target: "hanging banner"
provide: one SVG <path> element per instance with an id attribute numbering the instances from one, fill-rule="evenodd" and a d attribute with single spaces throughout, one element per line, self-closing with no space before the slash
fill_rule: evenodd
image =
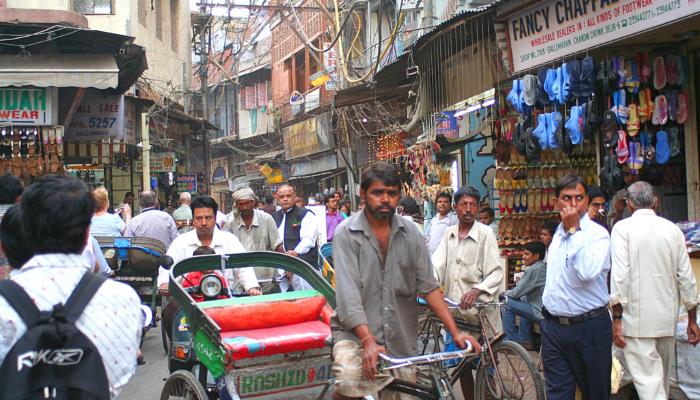
<path id="1" fill-rule="evenodd" d="M 196 175 L 178 175 L 176 183 L 177 187 L 177 191 L 180 193 L 184 192 L 188 192 L 194 195 L 197 193 L 197 179 Z"/>
<path id="2" fill-rule="evenodd" d="M 288 159 L 296 158 L 329 150 L 333 148 L 335 144 L 332 128 L 332 119 L 330 113 L 326 113 L 313 117 L 285 128 L 283 128 L 283 134 L 286 157 Z"/>
<path id="3" fill-rule="evenodd" d="M 150 169 L 151 173 L 175 172 L 176 168 L 176 157 L 174 152 L 167 153 L 150 153 Z M 143 162 L 139 159 L 135 164 L 136 171 L 141 172 L 143 169 Z"/>
<path id="4" fill-rule="evenodd" d="M 56 88 L 6 88 L 0 88 L 0 124 L 21 125 L 54 125 L 53 116 L 53 92 Z"/>
<path id="5" fill-rule="evenodd" d="M 445 111 L 440 113 L 436 117 L 436 135 L 441 136 L 448 138 L 457 138 L 459 135 L 459 129 L 457 117 L 455 117 L 455 111 Z"/>
<path id="6" fill-rule="evenodd" d="M 109 138 L 120 140 L 125 139 L 124 120 L 125 111 L 124 96 L 116 95 L 106 95 L 95 89 L 88 89 L 74 113 L 69 126 L 66 127 L 65 133 L 66 139 L 77 141 L 91 141 Z"/>
<path id="7" fill-rule="evenodd" d="M 550 0 L 540 2 L 507 19 L 508 38 L 515 73 L 597 46 L 657 27 L 671 22 L 689 17 L 700 12 L 700 0 Z"/>

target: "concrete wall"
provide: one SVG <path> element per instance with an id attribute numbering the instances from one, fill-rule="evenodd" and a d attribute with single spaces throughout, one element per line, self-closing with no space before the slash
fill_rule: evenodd
<path id="1" fill-rule="evenodd" d="M 7 8 L 41 9 L 63 10 L 70 11 L 71 9 L 71 0 L 6 0 L 5 4 Z"/>
<path id="2" fill-rule="evenodd" d="M 182 93 L 183 77 L 191 77 L 191 26 L 188 0 L 153 0 L 153 5 L 162 4 L 161 16 L 162 32 L 160 39 L 156 35 L 156 14 L 158 10 L 151 10 L 151 0 L 142 1 L 132 0 L 115 2 L 115 15 L 87 15 L 91 28 L 135 37 L 135 43 L 146 48 L 149 69 L 144 72 L 143 77 L 155 81 L 151 83 L 154 89 L 175 99 L 179 99 Z M 140 12 L 145 12 L 145 25 L 139 22 L 139 5 L 146 5 Z M 171 22 L 171 10 L 175 13 L 177 26 L 173 29 Z M 174 50 L 171 41 L 173 31 L 177 38 Z M 184 75 L 182 63 L 186 63 Z"/>

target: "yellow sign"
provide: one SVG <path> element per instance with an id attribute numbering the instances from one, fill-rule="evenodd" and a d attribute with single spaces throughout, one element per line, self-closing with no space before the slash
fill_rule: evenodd
<path id="1" fill-rule="evenodd" d="M 267 163 L 260 167 L 259 172 L 263 174 L 265 177 L 269 177 L 273 170 Z"/>
<path id="2" fill-rule="evenodd" d="M 270 168 L 271 171 L 269 175 L 266 175 L 266 183 L 269 184 L 276 184 L 284 182 L 284 179 L 281 168 Z"/>

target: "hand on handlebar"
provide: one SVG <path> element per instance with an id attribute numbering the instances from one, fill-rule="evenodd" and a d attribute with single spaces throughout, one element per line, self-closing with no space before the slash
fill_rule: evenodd
<path id="1" fill-rule="evenodd" d="M 473 288 L 464 294 L 460 302 L 460 308 L 465 309 L 471 309 L 481 293 L 481 290 L 477 288 Z"/>
<path id="2" fill-rule="evenodd" d="M 262 295 L 262 292 L 259 287 L 253 287 L 255 288 L 251 288 L 246 292 L 251 296 L 257 296 Z"/>
<path id="3" fill-rule="evenodd" d="M 481 346 L 475 338 L 468 334 L 464 332 L 458 332 L 457 335 L 453 335 L 454 340 L 456 345 L 462 349 L 467 347 L 466 343 L 469 342 L 472 346 L 474 354 L 481 354 Z"/>
<path id="4" fill-rule="evenodd" d="M 388 352 L 384 346 L 380 346 L 372 337 L 364 341 L 362 365 L 363 369 L 363 373 L 366 378 L 373 381 L 378 371 L 377 367 L 378 359 L 379 354 L 382 353 L 386 354 Z"/>
<path id="5" fill-rule="evenodd" d="M 163 296 L 169 296 L 168 282 L 164 283 L 163 283 L 158 286 L 159 293 Z"/>

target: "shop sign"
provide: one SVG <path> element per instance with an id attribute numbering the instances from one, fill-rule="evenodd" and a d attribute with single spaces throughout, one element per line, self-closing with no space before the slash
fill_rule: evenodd
<path id="1" fill-rule="evenodd" d="M 436 117 L 436 135 L 441 136 L 448 138 L 457 138 L 459 135 L 459 127 L 457 118 L 454 111 L 443 111 L 445 112 L 438 113 Z"/>
<path id="2" fill-rule="evenodd" d="M 292 177 L 296 177 L 301 176 L 330 171 L 339 167 L 336 154 L 327 154 L 314 159 L 296 162 L 292 164 L 291 171 Z"/>
<path id="3" fill-rule="evenodd" d="M 135 103 L 130 101 L 126 101 L 124 105 L 125 105 L 124 128 L 124 142 L 128 144 L 136 144 L 136 110 Z"/>
<path id="4" fill-rule="evenodd" d="M 166 153 L 150 153 L 150 169 L 151 173 L 175 172 L 176 168 L 176 157 L 174 152 L 170 152 Z M 140 160 L 136 162 L 136 171 L 143 171 L 143 162 Z"/>
<path id="5" fill-rule="evenodd" d="M 507 19 L 508 38 L 515 72 L 521 71 L 616 40 L 688 17 L 700 12 L 700 0 L 549 0 L 540 2 Z"/>
<path id="6" fill-rule="evenodd" d="M 53 116 L 53 92 L 52 88 L 6 88 L 0 88 L 0 124 L 21 125 L 54 125 Z"/>
<path id="7" fill-rule="evenodd" d="M 338 90 L 338 84 L 337 60 L 335 48 L 332 48 L 323 54 L 323 62 L 325 70 L 328 71 L 330 78 L 325 84 L 325 90 Z M 324 42 L 323 47 L 325 49 L 329 47 L 331 43 L 329 42 Z"/>
<path id="8" fill-rule="evenodd" d="M 80 104 L 75 111 L 69 125 L 66 129 L 66 138 L 76 141 L 87 141 L 100 140 L 106 138 L 121 140 L 125 139 L 124 119 L 124 115 L 126 111 L 124 96 L 116 95 L 105 95 L 94 89 L 90 89 L 86 91 Z"/>
<path id="9" fill-rule="evenodd" d="M 248 186 L 248 182 L 246 178 L 246 176 L 239 176 L 229 180 L 229 189 L 232 193 L 233 192 L 243 187 L 247 187 Z"/>
<path id="10" fill-rule="evenodd" d="M 319 116 L 310 118 L 304 121 L 295 124 L 283 129 L 283 134 L 286 158 L 291 159 L 305 156 L 332 149 L 334 146 L 334 141 L 332 129 L 332 121 L 330 113 L 325 113 Z"/>
<path id="11" fill-rule="evenodd" d="M 181 193 L 184 192 L 188 192 L 192 194 L 197 194 L 197 179 L 196 175 L 178 175 L 176 183 L 177 187 L 177 191 Z"/>
<path id="12" fill-rule="evenodd" d="M 266 184 L 278 184 L 284 182 L 284 176 L 281 168 L 271 168 L 269 174 L 266 174 Z"/>
<path id="13" fill-rule="evenodd" d="M 264 177 L 259 170 L 257 163 L 253 162 L 247 162 L 245 165 L 245 175 L 247 180 L 249 181 L 253 181 L 257 180 L 264 179 Z"/>

